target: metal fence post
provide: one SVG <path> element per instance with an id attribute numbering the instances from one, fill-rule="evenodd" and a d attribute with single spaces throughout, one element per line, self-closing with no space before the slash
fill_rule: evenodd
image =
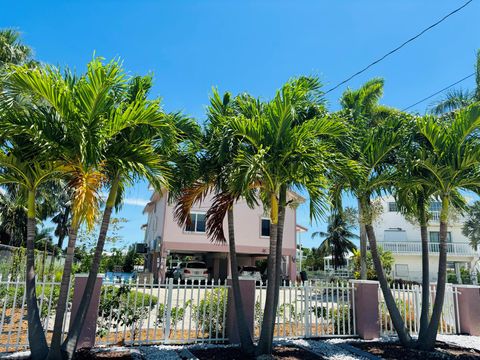
<path id="1" fill-rule="evenodd" d="M 173 278 L 170 278 L 168 283 L 167 292 L 167 304 L 165 305 L 165 309 L 164 311 L 166 312 L 165 319 L 165 343 L 169 342 L 170 331 L 171 325 L 171 308 L 172 304 L 173 284 Z"/>

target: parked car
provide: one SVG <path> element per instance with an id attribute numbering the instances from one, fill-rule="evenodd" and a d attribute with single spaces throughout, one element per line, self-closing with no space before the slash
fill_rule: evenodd
<path id="1" fill-rule="evenodd" d="M 241 267 L 239 272 L 239 276 L 245 279 L 252 279 L 259 283 L 262 282 L 262 276 L 260 271 L 257 267 L 253 266 L 245 266 Z"/>
<path id="2" fill-rule="evenodd" d="M 173 274 L 173 278 L 176 280 L 190 282 L 199 281 L 197 282 L 208 281 L 209 273 L 206 265 L 204 262 L 196 261 L 190 261 L 188 262 L 184 262 L 180 263 L 178 267 L 174 270 Z"/>

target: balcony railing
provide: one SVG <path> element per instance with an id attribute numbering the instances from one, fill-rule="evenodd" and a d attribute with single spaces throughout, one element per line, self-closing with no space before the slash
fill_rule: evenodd
<path id="1" fill-rule="evenodd" d="M 411 241 L 407 242 L 387 242 L 379 241 L 378 244 L 380 246 L 386 251 L 390 251 L 394 253 L 415 254 L 421 254 L 422 248 L 421 242 L 415 242 Z M 453 255 L 469 256 L 473 256 L 477 254 L 471 246 L 467 243 L 447 243 L 447 253 Z M 429 253 L 439 253 L 440 248 L 438 243 L 429 243 Z"/>

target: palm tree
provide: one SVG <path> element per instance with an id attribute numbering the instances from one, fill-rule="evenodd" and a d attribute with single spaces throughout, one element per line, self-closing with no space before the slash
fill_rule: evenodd
<path id="1" fill-rule="evenodd" d="M 419 347 L 429 350 L 434 347 L 444 300 L 446 282 L 447 252 L 447 238 L 448 218 L 453 206 L 465 206 L 465 201 L 460 194 L 461 190 L 473 191 L 477 193 L 480 191 L 480 179 L 479 175 L 480 163 L 479 140 L 477 135 L 480 127 L 480 106 L 476 104 L 456 112 L 451 121 L 446 121 L 432 117 L 421 118 L 417 121 L 418 131 L 429 146 L 423 156 L 423 160 L 417 162 L 418 169 L 425 175 L 418 183 L 432 186 L 441 202 L 440 221 L 440 234 L 438 276 L 435 300 L 429 325 L 424 338 L 420 340 Z"/>
<path id="2" fill-rule="evenodd" d="M 356 245 L 350 240 L 360 238 L 350 230 L 354 228 L 353 224 L 347 222 L 341 211 L 336 211 L 330 215 L 328 222 L 327 232 L 323 232 L 321 231 L 312 233 L 312 240 L 318 237 L 322 237 L 324 238 L 318 250 L 322 254 L 327 255 L 331 255 L 333 264 L 335 271 L 339 266 L 343 266 L 346 262 L 345 257 L 349 252 L 352 252 L 357 249 Z"/>
<path id="3" fill-rule="evenodd" d="M 228 186 L 229 179 L 232 168 L 233 161 L 238 149 L 238 140 L 232 134 L 229 124 L 230 119 L 241 114 L 236 99 L 232 99 L 231 94 L 227 92 L 222 98 L 215 88 L 207 111 L 208 120 L 203 141 L 204 147 L 199 160 L 197 161 L 196 176 L 192 178 L 192 182 L 182 189 L 176 205 L 175 214 L 180 226 L 184 226 L 189 220 L 190 210 L 194 202 L 201 201 L 209 193 L 215 193 L 213 203 L 206 215 L 207 235 L 213 242 L 222 243 L 226 242 L 223 226 L 224 219 L 227 217 L 229 254 L 233 296 L 235 300 L 235 310 L 237 314 L 237 326 L 239 334 L 241 347 L 244 353 L 253 355 L 254 351 L 252 336 L 245 320 L 239 281 L 239 275 L 235 241 L 233 204 L 242 196 L 232 193 Z"/>
<path id="4" fill-rule="evenodd" d="M 9 141 L 9 148 L 4 150 L 0 155 L 0 166 L 2 170 L 0 177 L 0 184 L 13 184 L 18 185 L 26 194 L 27 204 L 27 235 L 26 239 L 27 251 L 26 284 L 26 296 L 28 328 L 28 335 L 32 359 L 39 359 L 43 360 L 48 354 L 48 347 L 42 326 L 36 297 L 35 264 L 34 244 L 36 228 L 36 195 L 38 187 L 42 184 L 58 174 L 60 168 L 51 162 L 43 163 L 38 161 L 33 158 L 23 159 L 19 156 L 29 153 L 33 144 L 21 141 L 16 141 L 12 137 Z"/>
<path id="5" fill-rule="evenodd" d="M 260 338 L 257 351 L 260 354 L 271 354 L 275 316 L 277 308 L 280 282 L 283 230 L 286 206 L 291 205 L 293 200 L 287 197 L 287 190 L 293 188 L 305 189 L 310 194 L 310 216 L 316 218 L 325 211 L 326 196 L 323 191 L 327 184 L 326 172 L 335 161 L 335 147 L 330 139 L 344 135 L 344 126 L 336 120 L 326 117 L 324 104 L 320 91 L 320 84 L 316 78 L 302 77 L 286 83 L 270 102 L 264 104 L 258 101 L 250 99 L 239 105 L 249 110 L 241 116 L 233 119 L 230 126 L 242 142 L 234 162 L 231 185 L 235 192 L 245 193 L 256 188 L 265 209 L 269 210 L 270 224 L 270 238 L 268 262 L 268 277 L 266 301 Z"/>
<path id="6" fill-rule="evenodd" d="M 380 126 L 366 128 L 358 144 L 358 161 L 364 169 L 351 179 L 349 184 L 350 190 L 359 200 L 361 221 L 364 225 L 369 242 L 373 262 L 384 298 L 394 326 L 402 344 L 409 347 L 412 342 L 391 292 L 380 258 L 373 227 L 374 207 L 372 203 L 372 196 L 380 195 L 384 192 L 390 190 L 396 178 L 395 160 L 394 156 L 405 137 L 404 132 L 403 118 L 401 114 L 391 116 L 383 121 Z"/>
<path id="7" fill-rule="evenodd" d="M 468 90 L 456 89 L 447 92 L 443 99 L 439 101 L 431 107 L 431 112 L 436 115 L 446 115 L 459 109 L 464 108 L 475 103 L 476 102 L 480 101 L 480 50 L 478 50 L 476 55 L 475 74 L 475 83 L 476 85 L 473 91 Z"/>
<path id="8" fill-rule="evenodd" d="M 350 125 L 352 133 L 351 142 L 355 145 L 347 147 L 349 157 L 356 161 L 361 160 L 361 154 L 358 154 L 359 144 L 363 142 L 369 128 L 374 127 L 395 112 L 393 109 L 379 105 L 379 100 L 383 96 L 384 80 L 379 78 L 375 78 L 368 81 L 356 90 L 347 89 L 342 95 L 340 100 L 343 110 L 343 116 L 347 119 Z M 366 255 L 367 257 L 367 239 L 365 225 L 363 222 L 365 215 L 361 213 L 360 199 L 357 197 L 357 204 L 359 213 L 360 245 L 360 279 L 367 279 Z M 338 190 L 339 194 L 343 190 L 348 190 L 351 176 L 355 177 L 356 173 L 350 173 L 350 175 L 342 175 L 342 180 L 338 183 L 344 185 Z"/>
<path id="9" fill-rule="evenodd" d="M 93 293 L 110 220 L 113 209 L 121 204 L 124 188 L 137 179 L 145 178 L 159 191 L 168 185 L 169 169 L 169 153 L 165 153 L 166 149 L 170 152 L 176 149 L 164 144 L 174 144 L 181 126 L 185 125 L 184 118 L 179 125 L 177 116 L 166 116 L 160 109 L 158 100 L 147 100 L 147 95 L 151 85 L 151 77 L 135 77 L 130 80 L 125 89 L 117 94 L 118 105 L 110 115 L 97 124 L 99 131 L 105 135 L 103 148 L 99 150 L 103 161 L 105 184 L 109 190 L 105 205 L 96 247 L 84 293 L 71 329 L 62 346 L 63 350 L 69 359 L 73 356 Z"/>
<path id="10" fill-rule="evenodd" d="M 26 66 L 10 66 L 10 73 L 5 82 L 7 92 L 12 100 L 30 98 L 30 103 L 21 102 L 17 107 L 27 112 L 27 116 L 11 116 L 2 118 L 2 129 L 8 137 L 20 134 L 27 136 L 43 149 L 48 149 L 48 159 L 57 161 L 62 164 L 68 187 L 71 193 L 72 218 L 63 273 L 61 282 L 50 352 L 52 358 L 59 357 L 64 316 L 66 308 L 73 261 L 74 250 L 79 227 L 85 221 L 90 230 L 93 226 L 98 212 L 99 198 L 98 191 L 105 177 L 98 171 L 100 160 L 98 148 L 102 143 L 102 135 L 95 126 L 99 120 L 111 113 L 114 102 L 115 95 L 123 81 L 117 63 L 102 64 L 101 59 L 94 59 L 88 66 L 86 75 L 77 77 L 67 71 L 63 73 L 57 68 L 46 66 L 32 69 Z"/>

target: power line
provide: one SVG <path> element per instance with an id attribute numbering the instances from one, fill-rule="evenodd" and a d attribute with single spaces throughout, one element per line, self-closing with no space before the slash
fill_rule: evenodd
<path id="1" fill-rule="evenodd" d="M 387 53 L 381 57 L 355 73 L 332 88 L 326 91 L 325 94 L 327 94 L 336 89 L 342 85 L 348 82 L 355 77 L 361 74 L 370 68 L 383 60 L 387 57 L 396 52 L 402 48 L 409 43 L 415 40 L 431 29 L 435 27 L 441 23 L 449 17 L 458 12 L 470 4 L 474 0 L 470 0 L 458 8 L 452 11 L 439 20 L 433 24 L 429 26 L 416 35 L 404 42 L 400 45 Z"/>
<path id="2" fill-rule="evenodd" d="M 469 75 L 468 75 L 446 87 L 426 97 L 407 107 L 401 110 L 402 112 L 407 110 L 431 98 L 437 95 L 454 86 L 475 75 L 477 73 L 473 73 Z"/>

